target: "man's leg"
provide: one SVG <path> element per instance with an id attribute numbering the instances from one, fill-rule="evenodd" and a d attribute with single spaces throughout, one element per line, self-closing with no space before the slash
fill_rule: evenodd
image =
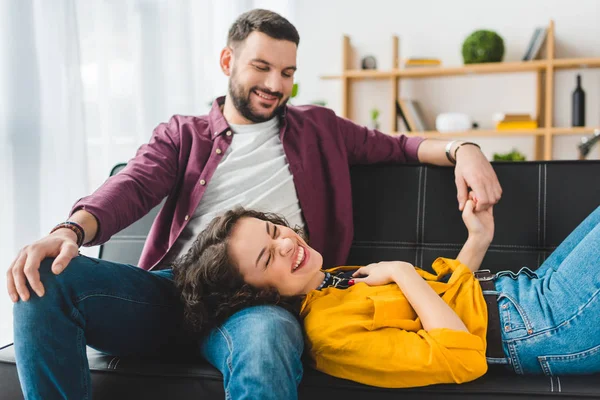
<path id="1" fill-rule="evenodd" d="M 302 377 L 302 368 L 301 357 L 303 349 L 303 335 L 300 325 L 294 316 L 282 308 L 274 306 L 255 306 L 241 311 L 233 315 L 221 326 L 213 330 L 202 344 L 202 353 L 209 362 L 223 373 L 226 399 L 263 399 L 297 399 L 297 387 Z"/>
<path id="2" fill-rule="evenodd" d="M 73 259 L 61 274 L 55 276 L 50 270 L 52 259 L 45 259 L 40 266 L 40 277 L 45 289 L 45 295 L 40 298 L 32 290 L 30 301 L 20 301 L 14 304 L 14 336 L 17 367 L 21 385 L 26 399 L 87 399 L 91 398 L 90 375 L 86 354 L 86 344 L 108 354 L 122 355 L 161 355 L 175 352 L 174 344 L 183 345 L 187 339 L 183 337 L 183 314 L 177 291 L 172 283 L 170 270 L 154 272 L 148 272 L 130 265 L 120 264 L 80 256 Z"/>

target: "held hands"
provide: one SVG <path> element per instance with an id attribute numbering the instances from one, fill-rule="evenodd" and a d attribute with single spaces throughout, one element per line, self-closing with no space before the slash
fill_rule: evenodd
<path id="1" fill-rule="evenodd" d="M 394 277 L 396 276 L 405 269 L 414 269 L 411 263 L 396 261 L 383 261 L 385 262 L 374 263 L 360 268 L 354 272 L 353 277 L 354 284 L 361 282 L 363 282 L 370 286 L 378 286 L 385 285 L 389 283 L 395 282 Z"/>
<path id="2" fill-rule="evenodd" d="M 52 266 L 52 272 L 57 275 L 61 273 L 72 259 L 78 255 L 77 237 L 75 233 L 67 229 L 60 229 L 28 246 L 25 246 L 19 253 L 7 271 L 7 286 L 9 295 L 12 301 L 16 303 L 19 299 L 26 301 L 30 298 L 30 293 L 27 287 L 27 281 L 36 294 L 41 298 L 44 294 L 44 288 L 40 280 L 39 268 L 42 260 L 48 257 L 56 257 Z"/>
<path id="3" fill-rule="evenodd" d="M 458 151 L 456 156 L 455 181 L 457 188 L 457 196 L 459 204 L 459 208 L 462 212 L 468 199 L 468 186 L 472 189 L 477 200 L 476 211 L 486 210 L 500 200 L 502 193 L 502 189 L 495 173 L 491 165 L 484 155 L 476 146 L 464 145 Z"/>
<path id="4" fill-rule="evenodd" d="M 469 198 L 466 202 L 462 215 L 462 218 L 468 231 L 470 239 L 474 239 L 483 242 L 491 243 L 494 235 L 494 227 L 493 206 L 489 206 L 487 209 L 483 209 L 479 211 L 476 210 L 477 201 L 472 192 L 469 193 Z"/>

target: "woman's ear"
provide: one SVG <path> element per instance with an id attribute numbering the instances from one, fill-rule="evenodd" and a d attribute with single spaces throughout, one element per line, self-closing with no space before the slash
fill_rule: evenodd
<path id="1" fill-rule="evenodd" d="M 233 49 L 228 46 L 224 48 L 223 48 L 220 55 L 220 65 L 223 72 L 227 77 L 231 76 L 231 72 L 233 64 Z"/>

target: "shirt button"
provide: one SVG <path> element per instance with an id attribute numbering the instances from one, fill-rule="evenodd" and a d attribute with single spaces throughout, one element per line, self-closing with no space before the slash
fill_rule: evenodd
<path id="1" fill-rule="evenodd" d="M 216 154 L 221 154 L 222 153 L 221 149 L 216 149 Z"/>
<path id="2" fill-rule="evenodd" d="M 232 133 L 229 129 L 226 133 L 226 136 L 231 136 L 232 134 Z"/>
<path id="3" fill-rule="evenodd" d="M 501 307 L 504 309 L 507 309 L 507 304 L 505 304 Z"/>
<path id="4" fill-rule="evenodd" d="M 184 219 L 186 220 L 184 221 L 188 221 L 189 219 L 189 215 L 186 215 Z"/>
<path id="5" fill-rule="evenodd" d="M 204 186 L 206 183 L 206 182 L 203 178 L 201 181 L 200 179 L 200 184 Z"/>
<path id="6" fill-rule="evenodd" d="M 505 330 L 507 333 L 510 329 L 510 327 L 509 326 L 505 326 Z"/>

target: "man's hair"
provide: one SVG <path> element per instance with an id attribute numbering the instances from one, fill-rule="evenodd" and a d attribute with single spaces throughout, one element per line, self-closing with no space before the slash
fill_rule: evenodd
<path id="1" fill-rule="evenodd" d="M 251 33 L 255 31 L 263 33 L 275 39 L 291 41 L 298 46 L 300 38 L 296 28 L 287 19 L 276 13 L 268 10 L 260 9 L 255 9 L 240 15 L 236 21 L 232 25 L 229 31 L 227 45 L 234 47 L 245 40 Z"/>
<path id="2" fill-rule="evenodd" d="M 238 207 L 213 219 L 205 229 L 200 233 L 187 253 L 176 260 L 173 265 L 174 282 L 181 295 L 184 307 L 184 314 L 187 326 L 194 333 L 204 336 L 213 328 L 223 323 L 228 317 L 245 308 L 257 305 L 278 305 L 298 316 L 303 296 L 282 297 L 275 288 L 256 288 L 246 283 L 238 268 L 231 259 L 228 251 L 229 239 L 236 224 L 241 218 L 250 217 L 289 227 L 286 219 L 274 213 L 265 213 Z M 300 230 L 296 229 L 297 233 L 302 234 Z"/>

